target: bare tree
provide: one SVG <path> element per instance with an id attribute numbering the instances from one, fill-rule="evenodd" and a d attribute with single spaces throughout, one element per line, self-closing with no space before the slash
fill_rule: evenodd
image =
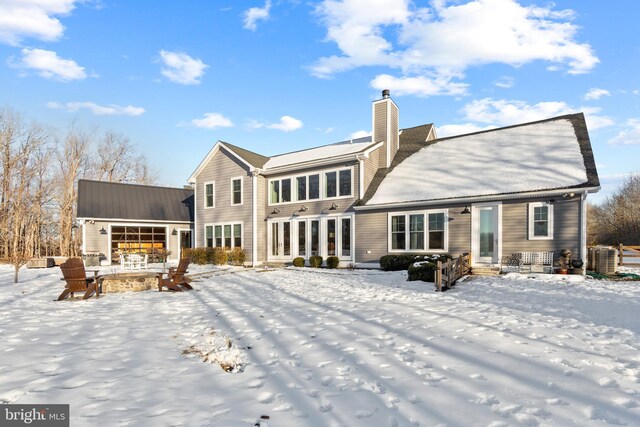
<path id="1" fill-rule="evenodd" d="M 57 203 L 59 211 L 59 248 L 62 256 L 72 256 L 77 255 L 77 246 L 73 244 L 73 227 L 75 219 L 77 196 L 77 180 L 89 174 L 89 152 L 92 139 L 90 133 L 72 124 L 65 135 L 63 143 L 57 152 L 58 177 L 57 194 Z"/>
<path id="2" fill-rule="evenodd" d="M 95 178 L 102 181 L 115 182 L 125 182 L 149 184 L 156 180 L 151 172 L 145 157 L 138 154 L 136 148 L 126 136 L 111 131 L 107 131 L 102 138 L 97 148 L 97 161 L 94 169 L 96 174 Z"/>
<path id="3" fill-rule="evenodd" d="M 614 244 L 623 243 L 629 245 L 640 245 L 640 174 L 633 174 L 626 178 L 619 188 L 599 205 L 590 207 L 588 228 L 590 233 L 589 238 L 590 242 L 601 244 Z"/>
<path id="4" fill-rule="evenodd" d="M 47 152 L 48 134 L 44 128 L 36 123 L 26 126 L 18 114 L 4 109 L 0 117 L 2 153 L 2 234 L 4 255 L 15 268 L 14 282 L 18 282 L 19 269 L 32 257 L 38 253 L 39 247 L 40 224 L 43 220 L 42 202 L 49 194 L 48 160 L 50 157 Z"/>

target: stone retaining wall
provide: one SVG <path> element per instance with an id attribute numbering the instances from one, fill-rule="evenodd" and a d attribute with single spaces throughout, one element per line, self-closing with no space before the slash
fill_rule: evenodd
<path id="1" fill-rule="evenodd" d="M 131 292 L 143 291 L 157 288 L 158 280 L 155 274 L 151 273 L 128 273 L 124 274 L 114 274 L 104 276 L 102 283 L 102 293 Z"/>

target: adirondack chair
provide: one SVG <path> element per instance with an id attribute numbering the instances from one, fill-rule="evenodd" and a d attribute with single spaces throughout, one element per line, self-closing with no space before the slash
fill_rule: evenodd
<path id="1" fill-rule="evenodd" d="M 185 276 L 190 260 L 188 259 L 181 259 L 177 268 L 170 268 L 168 273 L 160 273 L 157 275 L 158 279 L 158 288 L 161 293 L 165 286 L 168 290 L 179 292 L 186 290 L 192 290 L 193 288 L 189 283 L 191 280 Z M 167 278 L 162 277 L 166 274 Z"/>
<path id="2" fill-rule="evenodd" d="M 84 294 L 83 299 L 88 299 L 95 293 L 97 298 L 101 292 L 99 286 L 102 277 L 97 275 L 93 277 L 87 278 L 83 261 L 79 258 L 71 258 L 59 266 L 64 276 L 62 280 L 66 281 L 66 285 L 64 290 L 57 299 L 59 301 L 66 299 L 70 296 L 73 297 L 75 292 L 81 292 Z"/>

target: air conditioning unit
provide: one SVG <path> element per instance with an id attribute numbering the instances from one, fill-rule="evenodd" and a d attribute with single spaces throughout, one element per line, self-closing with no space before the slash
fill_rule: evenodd
<path id="1" fill-rule="evenodd" d="M 618 257 L 616 248 L 606 247 L 594 247 L 589 249 L 589 254 L 588 259 L 589 269 L 601 274 L 615 274 L 617 269 L 617 261 Z"/>

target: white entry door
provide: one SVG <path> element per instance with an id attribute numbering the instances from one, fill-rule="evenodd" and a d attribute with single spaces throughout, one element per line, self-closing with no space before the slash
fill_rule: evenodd
<path id="1" fill-rule="evenodd" d="M 269 223 L 269 255 L 268 259 L 273 260 L 288 260 L 292 259 L 292 225 L 291 221 L 273 221 Z"/>
<path id="2" fill-rule="evenodd" d="M 501 205 L 502 204 L 497 203 L 493 204 L 484 204 L 474 205 L 472 211 L 472 255 L 474 264 L 498 264 L 501 254 Z"/>

